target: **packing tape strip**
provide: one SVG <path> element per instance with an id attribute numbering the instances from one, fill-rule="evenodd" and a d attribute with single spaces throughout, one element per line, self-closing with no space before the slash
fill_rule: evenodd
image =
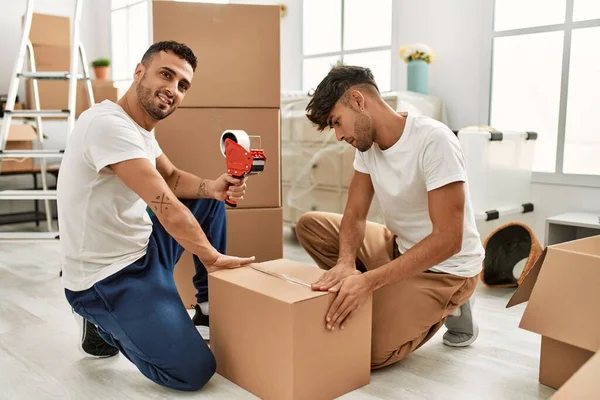
<path id="1" fill-rule="evenodd" d="M 267 270 L 263 268 L 259 267 L 255 265 L 250 265 L 251 268 L 257 271 L 288 281 L 288 282 L 298 284 L 306 287 L 311 288 L 310 284 L 297 278 L 292 277 L 286 274 L 276 272 Z"/>

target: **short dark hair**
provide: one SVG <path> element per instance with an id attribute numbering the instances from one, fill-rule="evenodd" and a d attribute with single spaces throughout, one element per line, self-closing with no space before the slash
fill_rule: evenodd
<path id="1" fill-rule="evenodd" d="M 174 41 L 161 41 L 151 45 L 147 50 L 143 56 L 141 61 L 143 65 L 151 60 L 155 55 L 161 51 L 168 51 L 172 52 L 181 58 L 186 60 L 191 66 L 194 72 L 197 65 L 197 59 L 195 55 L 191 49 L 187 46 L 185 44 Z"/>
<path id="2" fill-rule="evenodd" d="M 359 85 L 369 85 L 366 87 L 373 88 L 378 95 L 379 89 L 372 73 L 369 68 L 357 66 L 342 65 L 332 68 L 328 74 L 319 84 L 313 94 L 306 108 L 306 115 L 309 120 L 318 126 L 318 131 L 323 131 L 328 125 L 328 117 L 335 105 L 346 92 L 349 88 Z"/>

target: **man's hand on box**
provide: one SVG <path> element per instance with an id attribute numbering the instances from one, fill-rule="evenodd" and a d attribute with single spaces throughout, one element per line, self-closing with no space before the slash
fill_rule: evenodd
<path id="1" fill-rule="evenodd" d="M 353 275 L 358 275 L 361 273 L 356 268 L 354 263 L 350 264 L 341 264 L 339 263 L 327 271 L 316 281 L 311 285 L 311 289 L 318 291 L 328 291 L 332 288 L 340 283 L 343 279 Z"/>
<path id="2" fill-rule="evenodd" d="M 222 269 L 232 269 L 247 266 L 255 261 L 255 257 L 241 258 L 222 254 L 218 254 L 217 258 L 213 261 L 208 262 L 204 262 L 204 265 L 208 273 L 210 273 Z"/>
<path id="3" fill-rule="evenodd" d="M 339 329 L 343 329 L 352 317 L 354 313 L 366 300 L 372 291 L 364 274 L 347 276 L 328 291 L 338 293 L 328 312 L 326 318 L 326 325 L 328 330 Z"/>

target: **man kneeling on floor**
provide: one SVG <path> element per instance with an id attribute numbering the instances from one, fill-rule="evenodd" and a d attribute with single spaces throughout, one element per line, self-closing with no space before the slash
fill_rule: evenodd
<path id="1" fill-rule="evenodd" d="M 329 309 L 325 323 L 330 330 L 341 329 L 351 320 L 352 314 L 372 292 L 373 300 L 372 368 L 380 368 L 402 360 L 430 339 L 445 322 L 447 329 L 442 341 L 449 346 L 467 346 L 478 336 L 478 328 L 472 318 L 470 298 L 474 291 L 484 254 L 471 206 L 466 178 L 465 163 L 457 137 L 442 123 L 426 117 L 396 112 L 383 100 L 370 69 L 351 66 L 334 67 L 317 87 L 307 107 L 307 116 L 319 129 L 334 128 L 337 139 L 345 141 L 357 149 L 354 162 L 355 171 L 349 187 L 348 200 L 343 215 L 319 212 L 310 212 L 302 216 L 296 227 L 297 238 L 319 267 L 328 271 L 314 284 L 312 289 L 337 292 L 336 298 Z M 366 221 L 374 194 L 379 202 L 385 217 L 386 226 Z"/>
<path id="2" fill-rule="evenodd" d="M 80 349 L 88 356 L 107 357 L 122 353 L 148 378 L 159 384 L 181 390 L 200 389 L 216 372 L 215 358 L 194 325 L 208 327 L 207 305 L 208 295 L 207 273 L 224 268 L 237 268 L 255 260 L 224 255 L 226 240 L 225 199 L 241 200 L 245 192 L 246 183 L 223 174 L 215 180 L 203 179 L 176 168 L 161 150 L 152 131 L 157 123 L 175 111 L 191 86 L 197 60 L 191 49 L 180 43 L 167 41 L 154 44 L 149 48 L 136 68 L 132 85 L 125 95 L 116 103 L 107 100 L 95 105 L 81 114 L 68 140 L 57 184 L 57 198 L 63 273 L 66 297 L 80 323 Z M 193 254 L 196 267 L 194 279 L 199 304 L 193 322 L 182 302 L 173 279 L 173 270 L 184 249 Z M 218 150 L 218 143 L 206 143 Z M 152 209 L 152 217 L 147 211 L 147 205 Z"/>

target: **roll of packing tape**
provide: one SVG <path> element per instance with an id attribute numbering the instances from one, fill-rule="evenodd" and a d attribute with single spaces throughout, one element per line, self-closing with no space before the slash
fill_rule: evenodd
<path id="1" fill-rule="evenodd" d="M 221 136 L 220 142 L 220 146 L 222 154 L 225 155 L 225 140 L 229 138 L 238 143 L 248 151 L 250 150 L 250 139 L 248 135 L 245 131 L 241 130 L 225 130 Z"/>

